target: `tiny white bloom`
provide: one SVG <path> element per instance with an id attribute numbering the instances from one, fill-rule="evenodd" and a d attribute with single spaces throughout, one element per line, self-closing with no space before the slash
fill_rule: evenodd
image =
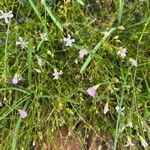
<path id="1" fill-rule="evenodd" d="M 41 32 L 40 37 L 43 41 L 48 41 L 48 38 L 47 33 L 42 33 Z"/>
<path id="2" fill-rule="evenodd" d="M 0 107 L 2 107 L 2 102 L 0 102 Z"/>
<path id="3" fill-rule="evenodd" d="M 136 60 L 132 58 L 129 59 L 129 60 L 131 63 L 131 65 L 137 67 L 137 60 Z"/>
<path id="4" fill-rule="evenodd" d="M 131 121 L 127 123 L 126 127 L 133 128 L 133 123 Z"/>
<path id="5" fill-rule="evenodd" d="M 139 136 L 140 138 L 141 143 L 144 148 L 145 148 L 149 145 L 148 144 L 144 139 L 143 137 Z"/>
<path id="6" fill-rule="evenodd" d="M 118 106 L 116 106 L 116 111 L 122 115 L 123 117 L 124 115 L 123 110 L 124 112 L 125 107 L 121 108 Z"/>
<path id="7" fill-rule="evenodd" d="M 38 58 L 38 64 L 41 68 L 43 64 L 43 62 L 41 58 L 40 58 Z"/>
<path id="8" fill-rule="evenodd" d="M 71 44 L 75 42 L 75 39 L 71 39 L 71 38 L 70 34 L 68 34 L 66 39 L 66 37 L 62 40 L 65 42 L 66 46 L 70 46 L 71 47 L 73 45 Z"/>
<path id="9" fill-rule="evenodd" d="M 81 49 L 79 52 L 79 58 L 82 59 L 84 59 L 82 58 L 88 54 L 88 51 L 85 49 Z"/>
<path id="10" fill-rule="evenodd" d="M 126 57 L 126 51 L 127 53 L 126 48 L 124 48 L 120 50 L 117 52 L 117 55 L 121 56 L 123 59 Z"/>
<path id="11" fill-rule="evenodd" d="M 18 82 L 22 79 L 21 76 L 20 76 L 17 74 L 16 73 L 12 80 L 13 85 L 14 84 L 18 84 Z"/>
<path id="12" fill-rule="evenodd" d="M 55 77 L 52 79 L 57 80 L 59 77 L 60 76 L 64 73 L 63 72 L 61 69 L 58 73 L 57 69 L 54 69 L 54 73 L 52 75 Z"/>
<path id="13" fill-rule="evenodd" d="M 106 38 L 110 35 L 110 32 L 106 31 L 103 33 Z"/>
<path id="14" fill-rule="evenodd" d="M 127 144 L 123 145 L 126 147 L 133 147 L 135 144 L 134 145 L 129 137 Z"/>
<path id="15" fill-rule="evenodd" d="M 104 107 L 103 113 L 106 114 L 109 110 L 108 106 L 108 102 L 107 101 Z"/>
<path id="16" fill-rule="evenodd" d="M 6 24 L 7 23 L 9 22 L 8 19 L 9 17 L 11 19 L 13 16 L 12 11 L 7 12 L 9 13 L 4 13 L 1 9 L 0 12 L 0 19 L 4 19 Z"/>
<path id="17" fill-rule="evenodd" d="M 24 41 L 22 37 L 19 37 L 18 41 L 16 41 L 16 45 L 18 46 L 19 44 L 23 50 L 24 49 L 28 47 L 29 42 L 25 41 Z"/>

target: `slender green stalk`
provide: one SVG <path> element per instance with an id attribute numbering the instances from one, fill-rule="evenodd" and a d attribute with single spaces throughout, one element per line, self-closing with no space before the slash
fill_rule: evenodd
<path id="1" fill-rule="evenodd" d="M 117 116 L 117 120 L 115 132 L 114 144 L 113 145 L 113 150 L 117 150 L 117 145 L 119 134 L 119 130 L 121 118 L 121 112 L 119 111 Z M 122 88 L 121 95 L 119 101 L 119 108 L 123 108 L 122 107 L 124 96 L 124 91 L 126 86 L 126 82 L 129 74 L 129 72 L 131 69 L 130 67 L 129 69 L 125 77 L 125 79 L 123 73 L 122 74 L 122 78 L 124 78 L 124 80 L 122 84 Z M 116 98 L 118 98 L 117 96 Z"/>
<path id="2" fill-rule="evenodd" d="M 28 52 L 27 62 L 28 64 L 28 78 L 29 88 L 31 86 L 32 78 L 32 55 L 33 43 L 33 39 L 30 39 L 29 43 Z"/>
<path id="3" fill-rule="evenodd" d="M 118 19 L 118 23 L 120 26 L 122 19 L 124 6 L 124 0 L 119 0 L 119 6 Z"/>
<path id="4" fill-rule="evenodd" d="M 56 18 L 52 12 L 51 8 L 48 7 L 44 1 L 43 4 L 45 9 L 48 13 L 51 18 L 58 28 L 63 32 L 63 26 L 61 24 Z"/>
<path id="5" fill-rule="evenodd" d="M 147 22 L 146 22 L 141 35 L 139 39 L 138 43 L 140 43 L 142 39 L 144 34 L 147 27 L 150 22 L 150 16 L 147 20 Z"/>
<path id="6" fill-rule="evenodd" d="M 7 79 L 8 75 L 7 77 L 8 67 L 8 41 L 10 30 L 9 32 L 10 26 L 10 21 L 9 21 L 6 33 L 6 39 L 4 53 L 4 80 L 5 78 L 4 88 L 8 87 L 7 86 Z M 4 96 L 6 96 L 6 94 L 4 91 Z"/>
<path id="7" fill-rule="evenodd" d="M 46 30 L 47 30 L 46 23 L 46 22 L 41 16 L 37 8 L 33 2 L 32 0 L 28 0 L 33 9 L 38 17 L 42 24 L 45 29 Z"/>

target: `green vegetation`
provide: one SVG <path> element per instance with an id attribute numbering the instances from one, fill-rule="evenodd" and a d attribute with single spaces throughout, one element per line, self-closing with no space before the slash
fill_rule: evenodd
<path id="1" fill-rule="evenodd" d="M 93 150 L 100 149 L 120 150 L 131 149 L 135 150 L 150 149 L 149 145 L 150 141 L 150 50 L 149 42 L 150 40 L 150 0 L 66 0 L 4 0 L 0 2 L 0 107 L 0 150 L 30 150 L 63 149 L 59 144 L 59 136 L 65 132 L 65 141 L 68 146 L 69 141 L 73 140 L 80 148 L 76 148 L 83 150 L 89 149 Z"/>

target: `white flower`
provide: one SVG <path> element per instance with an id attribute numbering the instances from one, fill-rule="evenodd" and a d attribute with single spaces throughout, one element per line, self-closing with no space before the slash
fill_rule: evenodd
<path id="1" fill-rule="evenodd" d="M 25 41 L 24 41 L 22 37 L 19 37 L 18 41 L 16 41 L 16 45 L 18 46 L 19 44 L 23 50 L 24 49 L 28 47 L 29 42 Z"/>
<path id="2" fill-rule="evenodd" d="M 108 102 L 107 101 L 104 107 L 103 113 L 106 114 L 109 110 L 108 106 Z"/>
<path id="3" fill-rule="evenodd" d="M 105 38 L 107 38 L 110 34 L 110 32 L 106 31 L 103 33 Z"/>
<path id="4" fill-rule="evenodd" d="M 42 59 L 38 58 L 38 64 L 41 68 L 43 64 L 43 63 Z"/>
<path id="5" fill-rule="evenodd" d="M 17 74 L 16 73 L 12 80 L 13 85 L 14 84 L 18 84 L 18 82 L 22 79 L 21 76 L 20 76 Z"/>
<path id="6" fill-rule="evenodd" d="M 149 145 L 148 144 L 144 139 L 143 137 L 139 136 L 140 138 L 141 143 L 144 148 L 145 148 Z"/>
<path id="7" fill-rule="evenodd" d="M 131 121 L 129 122 L 128 123 L 126 126 L 127 127 L 133 128 L 133 123 Z"/>
<path id="8" fill-rule="evenodd" d="M 48 38 L 47 33 L 42 33 L 41 32 L 40 37 L 43 41 L 48 41 Z"/>
<path id="9" fill-rule="evenodd" d="M 2 102 L 0 102 L 0 107 L 2 107 Z"/>
<path id="10" fill-rule="evenodd" d="M 127 143 L 128 144 L 123 145 L 126 147 L 133 147 L 134 145 L 131 140 L 130 138 Z"/>
<path id="11" fill-rule="evenodd" d="M 73 42 L 75 42 L 75 39 L 71 39 L 71 37 L 68 33 L 67 38 L 64 38 L 63 41 L 65 42 L 66 46 L 70 46 L 71 47 Z"/>
<path id="12" fill-rule="evenodd" d="M 83 59 L 84 56 L 88 54 L 88 51 L 85 49 L 81 49 L 79 52 L 79 58 L 82 59 Z"/>
<path id="13" fill-rule="evenodd" d="M 137 60 L 136 60 L 132 58 L 129 59 L 129 60 L 131 63 L 131 65 L 137 67 Z"/>
<path id="14" fill-rule="evenodd" d="M 117 55 L 121 56 L 123 59 L 126 57 L 126 51 L 127 53 L 126 48 L 124 48 L 120 50 L 117 52 Z"/>
<path id="15" fill-rule="evenodd" d="M 124 111 L 125 107 L 121 108 L 118 106 L 116 106 L 116 111 L 122 115 L 124 116 L 123 109 Z"/>
<path id="16" fill-rule="evenodd" d="M 58 73 L 57 69 L 54 69 L 54 73 L 52 75 L 55 77 L 52 79 L 57 80 L 59 77 L 60 76 L 64 73 L 63 72 L 61 69 Z"/>
<path id="17" fill-rule="evenodd" d="M 6 24 L 7 22 L 8 24 L 8 18 L 12 18 L 13 16 L 12 11 L 7 12 L 9 13 L 4 13 L 1 9 L 0 11 L 1 15 L 0 13 L 0 19 L 4 19 Z"/>

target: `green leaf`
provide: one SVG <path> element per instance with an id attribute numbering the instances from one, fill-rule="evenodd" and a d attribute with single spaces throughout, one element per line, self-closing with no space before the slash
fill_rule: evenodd
<path id="1" fill-rule="evenodd" d="M 82 0 L 78 0 L 76 1 L 82 5 L 84 5 L 84 2 Z"/>
<path id="2" fill-rule="evenodd" d="M 43 4 L 45 9 L 48 13 L 51 18 L 58 28 L 63 32 L 63 26 L 61 24 L 56 18 L 53 14 L 50 8 L 47 6 L 45 2 L 43 2 Z"/>

